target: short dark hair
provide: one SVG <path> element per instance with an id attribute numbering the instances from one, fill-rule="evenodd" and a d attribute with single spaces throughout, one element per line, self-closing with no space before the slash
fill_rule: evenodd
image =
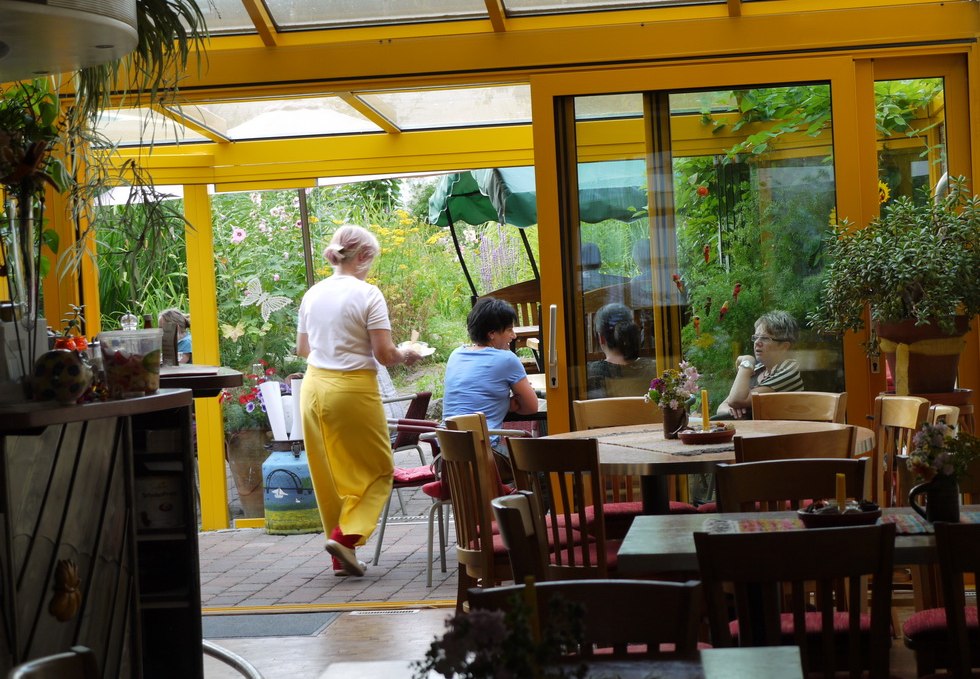
<path id="1" fill-rule="evenodd" d="M 483 297 L 478 300 L 469 313 L 467 319 L 467 329 L 469 337 L 474 343 L 481 344 L 487 341 L 490 332 L 503 330 L 514 325 L 517 320 L 517 315 L 513 307 L 506 301 L 492 297 Z"/>

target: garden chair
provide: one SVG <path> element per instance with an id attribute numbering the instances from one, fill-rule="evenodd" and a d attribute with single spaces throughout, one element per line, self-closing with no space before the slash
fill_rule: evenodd
<path id="1" fill-rule="evenodd" d="M 769 392 L 752 394 L 752 419 L 765 420 L 796 420 L 845 423 L 847 393 L 804 391 L 796 392 Z"/>
<path id="2" fill-rule="evenodd" d="M 854 679 L 868 671 L 871 679 L 885 679 L 889 676 L 890 604 L 895 524 L 869 526 L 748 533 L 693 534 L 707 603 L 712 645 L 716 647 L 747 646 L 798 645 L 805 672 L 822 672 L 827 678 L 844 669 Z M 862 577 L 872 575 L 870 613 L 861 613 L 868 589 L 862 585 Z M 814 601 L 807 597 L 812 583 L 816 583 Z M 732 600 L 727 592 L 734 592 L 734 621 L 731 617 Z"/>
<path id="3" fill-rule="evenodd" d="M 549 614 L 551 600 L 558 598 L 581 606 L 581 644 L 568 650 L 569 659 L 666 658 L 696 658 L 701 608 L 701 589 L 698 581 L 668 582 L 648 580 L 624 580 L 591 579 L 545 582 L 469 590 L 468 594 L 471 610 L 482 609 L 510 611 L 517 602 L 531 602 L 532 619 L 537 621 L 538 628 L 530 630 L 532 634 L 543 631 L 553 624 Z"/>
<path id="4" fill-rule="evenodd" d="M 965 595 L 966 584 L 964 576 L 972 576 L 975 589 L 980 573 L 980 524 L 953 524 L 938 522 L 935 526 L 936 541 L 944 604 L 942 608 L 931 608 L 913 613 L 905 622 L 903 628 L 904 644 L 915 652 L 917 676 L 929 675 L 941 668 L 948 669 L 955 678 L 960 679 L 979 675 L 971 673 L 971 668 L 980 667 L 980 627 L 976 597 L 968 604 Z"/>

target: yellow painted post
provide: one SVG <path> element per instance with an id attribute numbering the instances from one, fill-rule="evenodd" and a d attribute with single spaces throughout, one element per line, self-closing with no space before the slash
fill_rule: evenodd
<path id="1" fill-rule="evenodd" d="M 186 253 L 190 306 L 189 311 L 192 321 L 192 354 L 196 363 L 211 365 L 219 365 L 215 272 L 210 202 L 205 185 L 185 185 L 184 190 L 184 212 L 189 225 L 186 229 Z M 195 398 L 196 428 L 200 484 L 202 530 L 215 530 L 229 527 L 222 413 L 217 397 Z"/>

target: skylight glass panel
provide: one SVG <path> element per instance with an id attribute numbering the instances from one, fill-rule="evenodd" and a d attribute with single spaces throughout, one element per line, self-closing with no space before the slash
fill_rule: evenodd
<path id="1" fill-rule="evenodd" d="M 488 16 L 484 0 L 264 0 L 275 24 L 281 30 L 298 30 L 329 27 L 345 27 L 417 23 L 433 21 L 484 18 Z"/>
<path id="2" fill-rule="evenodd" d="M 210 0 L 210 2 L 198 2 L 199 6 L 205 19 L 205 23 L 211 35 L 256 33 L 256 29 L 241 0 Z"/>
<path id="3" fill-rule="evenodd" d="M 481 87 L 365 93 L 358 94 L 363 101 L 404 130 L 432 129 L 531 123 L 530 88 L 526 85 L 502 85 Z"/>
<path id="4" fill-rule="evenodd" d="M 340 98 L 333 96 L 255 100 L 246 102 L 204 103 L 183 110 L 184 115 L 232 140 L 279 138 L 335 135 L 382 131 L 379 127 L 365 118 Z"/>
<path id="5" fill-rule="evenodd" d="M 207 138 L 153 110 L 140 108 L 103 110 L 97 124 L 97 129 L 109 140 L 120 146 L 131 146 L 172 145 L 180 143 L 209 141 Z"/>
<path id="6" fill-rule="evenodd" d="M 505 5 L 508 16 L 569 13 L 593 11 L 635 9 L 704 4 L 725 4 L 727 0 L 604 0 L 600 1 L 592 0 L 506 0 Z"/>

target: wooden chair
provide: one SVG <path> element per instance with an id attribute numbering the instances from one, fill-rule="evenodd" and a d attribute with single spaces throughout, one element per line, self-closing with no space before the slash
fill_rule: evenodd
<path id="1" fill-rule="evenodd" d="M 549 547 L 548 561 L 544 569 L 545 580 L 595 578 L 606 578 L 614 570 L 619 541 L 606 540 L 602 498 L 604 494 L 599 470 L 598 445 L 596 439 L 515 439 L 508 440 L 518 488 L 533 492 L 539 534 L 546 534 Z"/>
<path id="2" fill-rule="evenodd" d="M 754 420 L 794 420 L 845 423 L 847 393 L 800 391 L 798 392 L 772 392 L 752 394 L 752 414 Z"/>
<path id="3" fill-rule="evenodd" d="M 897 456 L 904 454 L 911 449 L 912 438 L 926 420 L 930 404 L 927 399 L 913 396 L 880 395 L 875 399 L 874 414 L 874 425 L 876 441 L 876 447 L 872 453 L 872 499 L 884 507 L 907 504 L 898 494 Z"/>
<path id="4" fill-rule="evenodd" d="M 846 670 L 855 679 L 868 669 L 871 679 L 886 679 L 889 675 L 890 603 L 895 524 L 842 528 L 750 533 L 693 534 L 708 608 L 712 644 L 716 647 L 745 646 L 796 645 L 800 648 L 804 670 L 832 677 L 837 670 Z M 872 576 L 870 615 L 860 613 L 867 590 L 862 584 L 862 576 Z M 726 595 L 726 586 L 733 592 L 735 621 L 730 621 L 731 602 Z M 812 603 L 806 596 L 810 583 L 817 583 Z"/>
<path id="5" fill-rule="evenodd" d="M 856 429 L 853 425 L 839 425 L 835 428 L 819 432 L 783 434 L 774 436 L 744 437 L 736 434 L 734 441 L 736 463 L 803 458 L 851 458 L 855 447 Z"/>
<path id="6" fill-rule="evenodd" d="M 946 668 L 958 679 L 980 676 L 977 672 L 971 675 L 971 668 L 980 667 L 980 628 L 976 597 L 968 604 L 965 595 L 966 584 L 964 576 L 972 575 L 974 584 L 980 580 L 980 524 L 951 524 L 939 522 L 934 525 L 944 606 L 915 612 L 907 619 L 903 627 L 904 644 L 915 652 L 918 677 L 931 674 L 940 668 Z"/>
<path id="7" fill-rule="evenodd" d="M 83 646 L 74 646 L 68 651 L 55 654 L 28 661 L 13 667 L 8 675 L 8 679 L 100 679 L 96 657 L 92 650 Z"/>
<path id="8" fill-rule="evenodd" d="M 438 430 L 436 434 L 439 443 L 442 461 L 442 472 L 449 485 L 456 531 L 457 555 L 459 566 L 457 610 L 462 610 L 467 590 L 473 586 L 492 586 L 511 577 L 508 554 L 501 540 L 494 534 L 490 501 L 499 494 L 499 477 L 494 463 L 487 452 L 487 448 L 480 440 L 480 434 L 473 431 Z"/>
<path id="9" fill-rule="evenodd" d="M 488 293 L 477 298 L 492 297 L 506 301 L 514 308 L 517 315 L 516 326 L 535 327 L 539 329 L 537 338 L 540 343 L 540 318 L 541 292 L 539 279 L 536 278 L 520 282 Z M 527 338 L 518 337 L 511 346 L 515 350 L 527 346 Z M 535 354 L 534 366 L 527 365 L 531 372 L 541 372 L 543 368 L 540 364 L 539 357 Z"/>
<path id="10" fill-rule="evenodd" d="M 716 473 L 718 504 L 720 512 L 761 511 L 784 511 L 788 509 L 798 509 L 811 500 L 834 498 L 836 493 L 836 474 L 845 474 L 847 498 L 861 498 L 864 491 L 865 461 L 853 459 L 793 459 L 735 464 L 717 464 Z"/>
<path id="11" fill-rule="evenodd" d="M 494 498 L 491 502 L 495 518 L 501 537 L 508 551 L 514 583 L 524 583 L 529 576 L 537 582 L 546 581 L 545 565 L 547 561 L 546 551 L 547 537 L 543 534 L 538 517 L 535 513 L 535 501 L 530 491 L 519 491 L 518 493 Z"/>
<path id="12" fill-rule="evenodd" d="M 959 431 L 960 408 L 956 406 L 942 405 L 937 404 L 929 407 L 926 421 L 931 424 L 946 424 L 955 431 Z"/>
<path id="13" fill-rule="evenodd" d="M 613 580 L 593 579 L 536 583 L 481 589 L 470 589 L 469 594 L 470 609 L 511 610 L 518 601 L 528 601 L 527 587 L 533 587 L 533 604 L 540 630 L 546 629 L 552 622 L 549 618 L 550 600 L 559 598 L 582 606 L 581 645 L 569 650 L 569 659 L 582 659 L 657 658 L 695 658 L 697 654 L 697 639 L 702 607 L 699 582 L 669 582 L 646 580 Z"/>
<path id="14" fill-rule="evenodd" d="M 630 396 L 572 401 L 575 430 L 585 430 L 598 428 L 656 423 L 663 422 L 663 413 L 661 409 L 641 396 Z M 639 485 L 634 477 L 622 475 L 606 475 L 605 480 L 607 491 L 605 507 L 608 534 L 612 537 L 622 538 L 635 516 L 643 513 Z M 687 502 L 672 499 L 670 506 L 671 513 L 692 513 L 697 510 Z M 686 477 L 672 477 L 675 487 L 686 484 Z"/>

